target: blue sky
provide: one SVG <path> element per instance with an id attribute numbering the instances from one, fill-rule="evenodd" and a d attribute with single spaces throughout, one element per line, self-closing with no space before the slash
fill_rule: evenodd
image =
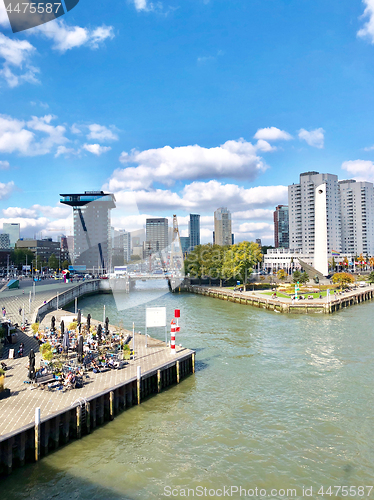
<path id="1" fill-rule="evenodd" d="M 187 217 L 190 212 L 202 214 L 202 241 L 211 241 L 214 209 L 226 205 L 233 213 L 234 230 L 237 241 L 262 237 L 264 242 L 272 244 L 272 212 L 277 204 L 287 202 L 287 185 L 298 180 L 300 172 L 311 170 L 338 174 L 339 178 L 374 180 L 374 0 L 343 0 L 336 2 L 325 0 L 164 0 L 152 3 L 147 0 L 104 2 L 81 0 L 77 6 L 59 20 L 13 35 L 0 0 L 0 224 L 5 221 L 21 222 L 22 236 L 70 234 L 72 224 L 70 211 L 58 204 L 59 193 L 105 188 L 115 193 L 119 205 L 113 216 L 113 226 L 133 230 L 142 227 L 147 215 L 171 217 L 174 212 L 178 214 L 183 236 L 187 234 Z"/>

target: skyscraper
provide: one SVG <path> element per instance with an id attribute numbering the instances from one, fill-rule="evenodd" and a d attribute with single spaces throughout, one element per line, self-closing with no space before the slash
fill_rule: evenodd
<path id="1" fill-rule="evenodd" d="M 3 233 L 5 234 L 9 234 L 10 246 L 12 248 L 14 248 L 16 243 L 20 238 L 20 224 L 18 223 L 3 223 Z"/>
<path id="2" fill-rule="evenodd" d="M 61 194 L 60 202 L 73 207 L 74 225 L 74 248 L 73 261 L 74 265 L 86 265 L 87 269 L 93 270 L 97 269 L 108 270 L 111 250 L 110 239 L 111 235 L 110 214 L 110 210 L 115 207 L 115 198 L 113 194 L 108 194 L 101 191 L 86 191 L 82 194 Z"/>
<path id="3" fill-rule="evenodd" d="M 358 255 L 362 254 L 367 255 L 374 255 L 374 191 L 373 184 L 369 182 L 357 182 L 354 180 L 344 180 L 339 182 L 341 210 L 342 253 Z"/>
<path id="4" fill-rule="evenodd" d="M 190 250 L 194 250 L 195 246 L 200 245 L 200 215 L 198 214 L 190 214 L 189 229 L 189 244 Z"/>
<path id="5" fill-rule="evenodd" d="M 320 229 L 315 223 L 315 208 L 316 190 L 319 185 L 326 184 L 326 203 L 325 201 L 326 213 L 327 251 L 329 255 L 333 250 L 341 252 L 341 228 L 340 205 L 340 196 L 338 184 L 338 176 L 330 174 L 323 174 L 313 171 L 300 174 L 300 183 L 288 186 L 289 224 L 289 247 L 300 251 L 304 254 L 315 254 L 315 232 Z"/>
<path id="6" fill-rule="evenodd" d="M 275 248 L 289 248 L 289 207 L 286 205 L 278 205 L 274 213 L 274 244 Z"/>
<path id="7" fill-rule="evenodd" d="M 232 231 L 231 217 L 231 213 L 226 207 L 222 207 L 217 209 L 214 213 L 214 240 L 215 244 L 222 246 L 231 245 L 233 240 Z"/>
<path id="8" fill-rule="evenodd" d="M 168 247 L 169 242 L 168 231 L 168 218 L 150 218 L 146 220 L 146 240 L 147 244 L 146 246 L 150 249 L 151 253 L 157 253 L 163 250 Z"/>

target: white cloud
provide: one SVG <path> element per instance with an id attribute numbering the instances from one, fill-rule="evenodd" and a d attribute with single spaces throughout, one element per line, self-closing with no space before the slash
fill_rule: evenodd
<path id="1" fill-rule="evenodd" d="M 47 216 L 51 218 L 66 218 L 70 216 L 72 211 L 71 208 L 65 205 L 59 205 L 54 207 L 50 206 L 45 206 L 37 204 L 36 204 L 31 207 L 31 209 L 36 211 L 44 216 Z"/>
<path id="2" fill-rule="evenodd" d="M 4 60 L 0 75 L 7 83 L 11 87 L 15 87 L 23 82 L 38 83 L 36 75 L 40 70 L 30 64 L 30 60 L 35 51 L 35 47 L 25 40 L 11 39 L 0 33 L 0 58 Z"/>
<path id="3" fill-rule="evenodd" d="M 25 122 L 10 117 L 5 115 L 0 115 L 0 152 L 4 152 L 11 153 L 16 151 L 26 155 L 29 151 L 34 140 L 34 134 L 24 128 Z"/>
<path id="4" fill-rule="evenodd" d="M 6 115 L 0 115 L 0 152 L 5 152 L 10 153 L 17 152 L 26 156 L 43 155 L 50 152 L 55 145 L 61 145 L 69 140 L 64 135 L 65 131 L 65 127 L 61 126 L 54 126 L 49 123 L 56 118 L 52 115 L 47 115 L 43 117 L 37 117 L 33 116 L 27 123 L 21 120 L 15 119 Z"/>
<path id="5" fill-rule="evenodd" d="M 373 146 L 367 147 L 364 148 L 364 151 L 369 152 L 373 150 L 374 150 L 374 144 Z"/>
<path id="6" fill-rule="evenodd" d="M 13 181 L 9 181 L 11 182 L 5 183 L 0 182 L 0 200 L 4 200 L 8 198 L 16 188 L 16 187 Z"/>
<path id="7" fill-rule="evenodd" d="M 264 150 L 264 143 L 254 145 L 242 139 L 228 141 L 219 147 L 205 148 L 198 145 L 177 147 L 173 148 L 169 146 L 161 148 L 142 151 L 132 150 L 131 153 L 123 152 L 120 157 L 120 161 L 125 164 L 135 163 L 139 166 L 115 170 L 108 182 L 107 188 L 116 191 L 120 189 L 146 189 L 151 187 L 154 181 L 167 185 L 171 185 L 178 180 L 186 180 L 229 177 L 252 180 L 268 168 L 261 157 L 257 156 L 257 150 Z"/>
<path id="8" fill-rule="evenodd" d="M 36 102 L 34 101 L 30 101 L 30 103 L 32 106 L 36 106 L 38 105 L 44 109 L 48 109 L 49 107 L 49 105 L 48 104 L 41 101 Z"/>
<path id="9" fill-rule="evenodd" d="M 0 170 L 8 170 L 10 167 L 10 163 L 7 161 L 0 161 Z"/>
<path id="10" fill-rule="evenodd" d="M 163 211 L 195 211 L 199 213 L 214 212 L 219 206 L 228 206 L 231 212 L 241 212 L 240 219 L 246 219 L 243 214 L 251 215 L 259 217 L 260 213 L 255 210 L 271 207 L 287 202 L 288 186 L 259 186 L 251 188 L 246 188 L 233 184 L 223 184 L 215 180 L 205 182 L 194 182 L 185 186 L 180 194 L 167 189 L 163 189 L 131 191 L 121 190 L 115 192 L 118 208 L 124 208 L 131 198 L 133 204 L 142 212 Z M 267 219 L 270 218 L 268 212 L 263 212 Z"/>
<path id="11" fill-rule="evenodd" d="M 8 207 L 7 209 L 3 209 L 2 211 L 4 216 L 10 218 L 17 218 L 15 217 L 24 218 L 32 218 L 37 217 L 37 212 L 34 210 L 26 208 L 16 207 Z"/>
<path id="12" fill-rule="evenodd" d="M 372 43 L 374 43 L 374 0 L 362 0 L 366 7 L 362 17 L 363 18 L 368 18 L 367 22 L 363 26 L 357 33 L 359 37 L 367 39 Z"/>
<path id="13" fill-rule="evenodd" d="M 118 137 L 113 131 L 106 127 L 98 124 L 92 124 L 87 126 L 91 132 L 87 135 L 87 139 L 91 140 L 110 141 L 114 141 L 118 140 Z"/>
<path id="14" fill-rule="evenodd" d="M 61 52 L 65 52 L 70 49 L 84 45 L 94 49 L 98 48 L 99 44 L 108 38 L 112 39 L 114 36 L 112 27 L 103 26 L 92 30 L 77 26 L 69 26 L 65 24 L 63 20 L 55 20 L 34 29 L 32 33 L 39 33 L 54 42 L 52 48 Z"/>
<path id="15" fill-rule="evenodd" d="M 133 0 L 134 2 L 135 7 L 137 11 L 146 11 L 153 10 L 153 8 L 154 8 L 152 3 L 148 3 L 148 1 L 146 0 Z"/>
<path id="16" fill-rule="evenodd" d="M 80 149 L 76 150 L 73 148 L 68 148 L 65 146 L 58 146 L 57 150 L 54 156 L 56 158 L 62 155 L 63 155 L 66 157 L 70 156 L 71 155 L 77 155 L 80 153 Z"/>
<path id="17" fill-rule="evenodd" d="M 217 55 L 202 56 L 197 58 L 197 62 L 200 64 L 202 64 L 212 60 L 216 60 L 219 57 L 224 55 L 224 53 L 222 50 L 218 50 L 216 54 Z"/>
<path id="18" fill-rule="evenodd" d="M 105 147 L 98 144 L 84 144 L 82 148 L 88 151 L 90 151 L 89 152 L 98 156 L 112 149 L 110 148 L 112 147 Z"/>
<path id="19" fill-rule="evenodd" d="M 321 150 L 324 146 L 324 134 L 325 132 L 323 128 L 319 128 L 311 131 L 308 131 L 304 129 L 300 129 L 298 132 L 298 136 L 301 140 L 305 140 L 310 146 L 315 147 Z"/>
<path id="20" fill-rule="evenodd" d="M 354 160 L 352 161 L 347 161 L 342 163 L 342 169 L 348 172 L 353 176 L 355 180 L 360 181 L 367 181 L 374 182 L 374 164 L 372 161 L 364 160 Z"/>
<path id="21" fill-rule="evenodd" d="M 256 139 L 262 139 L 266 141 L 271 141 L 284 140 L 288 141 L 294 138 L 288 133 L 275 127 L 266 127 L 268 128 L 259 129 L 256 133 L 254 137 Z"/>
<path id="22" fill-rule="evenodd" d="M 51 115 L 46 115 L 43 117 L 37 117 L 33 116 L 31 120 L 27 122 L 27 125 L 30 129 L 44 133 L 48 136 L 44 138 L 35 146 L 34 154 L 45 154 L 51 151 L 53 146 L 63 144 L 69 141 L 64 135 L 66 131 L 65 127 L 60 125 L 56 126 L 51 125 L 50 122 L 57 117 Z"/>
<path id="23" fill-rule="evenodd" d="M 80 129 L 76 124 L 73 124 L 70 128 L 71 132 L 74 134 L 80 134 L 82 133 Z"/>
<path id="24" fill-rule="evenodd" d="M 234 212 L 232 215 L 232 219 L 235 220 L 259 220 L 268 219 L 273 220 L 274 209 L 251 209 L 253 210 L 249 210 Z"/>

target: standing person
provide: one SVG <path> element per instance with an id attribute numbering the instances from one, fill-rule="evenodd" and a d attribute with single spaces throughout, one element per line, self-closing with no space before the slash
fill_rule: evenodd
<path id="1" fill-rule="evenodd" d="M 7 316 L 6 315 L 6 310 L 4 306 L 2 313 L 3 311 L 3 317 Z"/>
<path id="2" fill-rule="evenodd" d="M 22 313 L 22 307 L 19 307 L 19 314 L 21 317 Z"/>

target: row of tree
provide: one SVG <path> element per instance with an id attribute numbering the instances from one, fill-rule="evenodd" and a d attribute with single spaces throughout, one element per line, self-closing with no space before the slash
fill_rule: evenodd
<path id="1" fill-rule="evenodd" d="M 196 246 L 193 251 L 189 253 L 184 262 L 185 270 L 186 275 L 195 278 L 218 278 L 226 280 L 239 280 L 245 284 L 256 266 L 262 261 L 263 256 L 261 248 L 258 244 L 253 242 L 244 241 L 238 244 L 227 246 L 222 246 L 209 244 Z"/>
<path id="2" fill-rule="evenodd" d="M 10 263 L 14 265 L 17 269 L 21 270 L 23 265 L 27 265 L 34 266 L 34 268 L 39 269 L 42 267 L 47 267 L 50 269 L 59 270 L 59 260 L 54 253 L 50 257 L 47 261 L 39 255 L 38 255 L 36 259 L 34 254 L 31 250 L 25 249 L 19 249 L 15 248 L 15 249 L 11 251 L 10 258 Z M 60 262 L 60 269 L 67 269 L 69 265 L 69 261 L 67 260 L 62 261 L 64 262 Z"/>

